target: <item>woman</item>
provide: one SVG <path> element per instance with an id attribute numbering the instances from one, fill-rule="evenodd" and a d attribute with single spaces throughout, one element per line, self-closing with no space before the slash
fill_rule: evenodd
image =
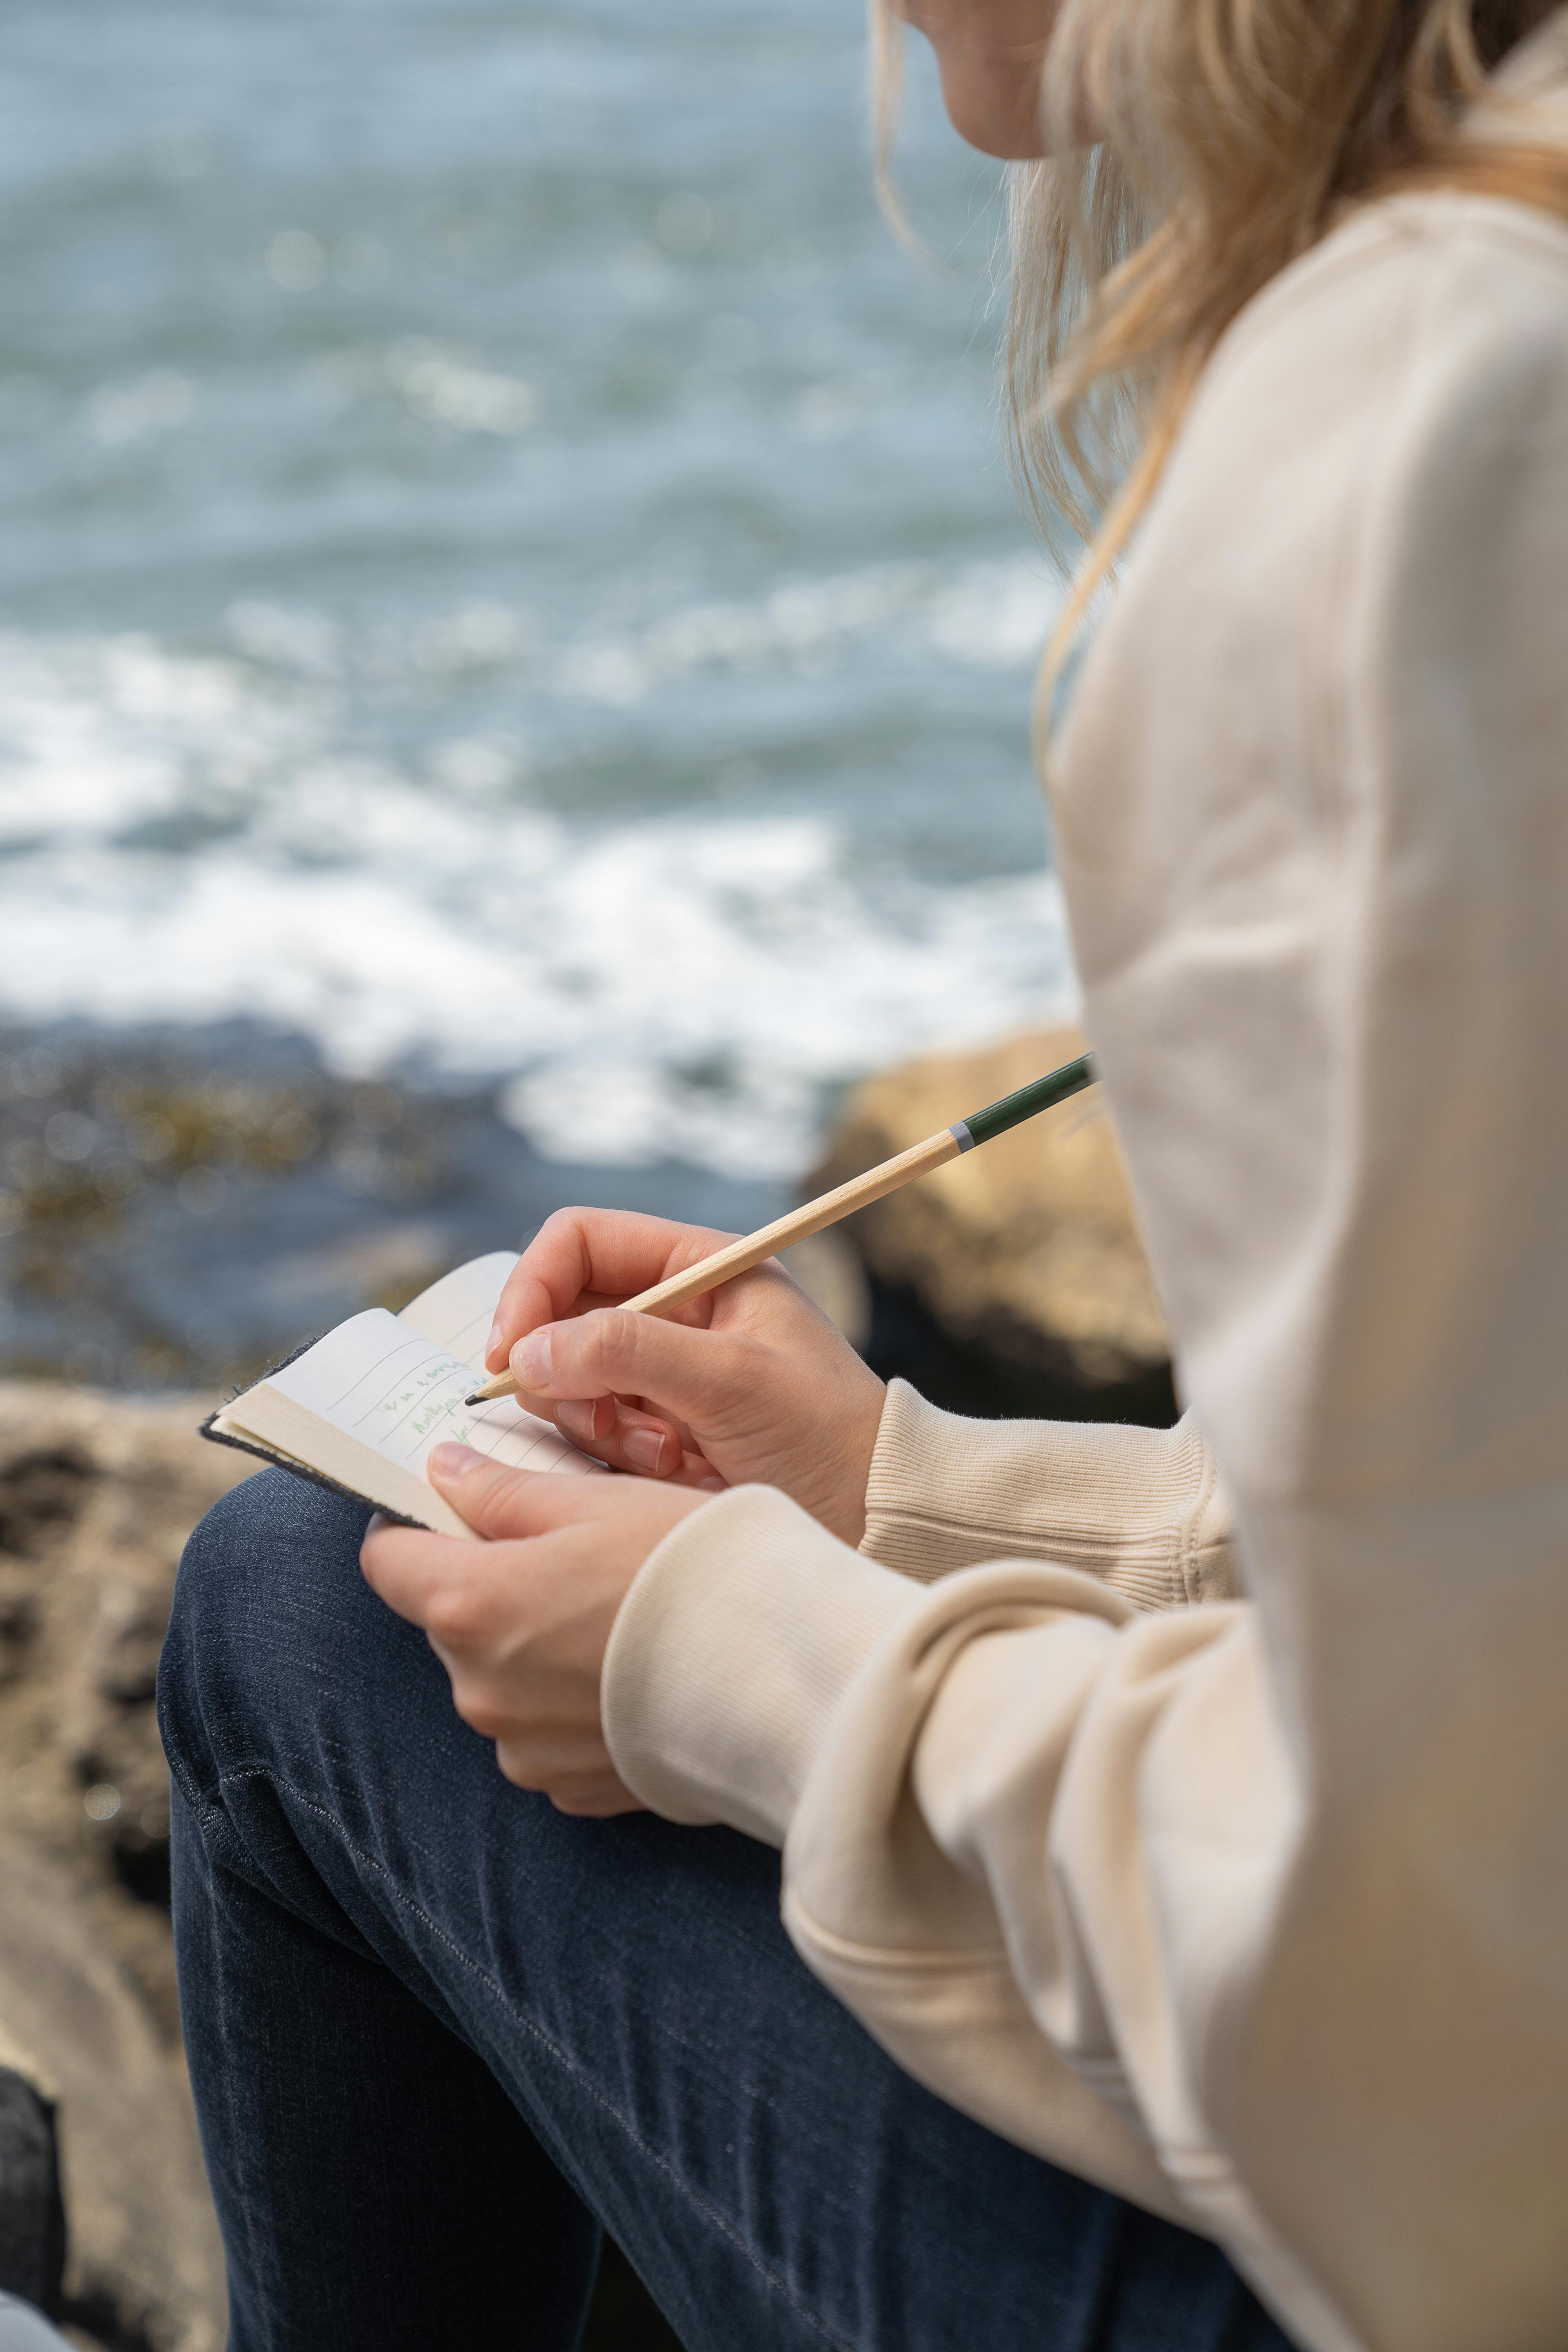
<path id="1" fill-rule="evenodd" d="M 636 1217 L 566 1213 L 543 1229 L 509 1285 L 492 1349 L 569 1433 L 638 1479 L 531 1482 L 458 1454 L 439 1480 L 484 1547 L 380 1527 L 274 1474 L 220 1505 L 187 1554 L 163 1676 L 186 2034 L 231 2266 L 237 2347 L 570 2344 L 601 2221 L 625 2243 L 688 2346 L 1098 2347 L 1163 2352 L 1542 2352 L 1568 2342 L 1568 1402 L 1558 1352 L 1568 1320 L 1568 9 L 1458 0 L 910 0 L 965 136 L 1026 163 L 1019 184 L 1013 373 L 1036 481 L 1103 516 L 1077 608 L 1125 544 L 1125 572 L 1052 738 L 1051 793 L 1084 992 L 1193 1410 L 1173 1432 L 963 1423 L 871 1378 L 776 1271 L 745 1276 L 678 1326 L 607 1311 L 714 1239 Z"/>

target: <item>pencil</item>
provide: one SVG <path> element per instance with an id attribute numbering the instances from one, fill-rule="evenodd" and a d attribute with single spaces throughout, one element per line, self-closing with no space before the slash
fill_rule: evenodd
<path id="1" fill-rule="evenodd" d="M 1086 1054 L 963 1119 L 640 1294 L 623 1302 L 621 1311 L 658 1314 L 690 1301 L 786 1248 L 1075 1095 L 1095 1082 L 1093 1057 Z M 519 1384 L 509 1370 L 490 1379 L 466 1400 L 469 1405 L 516 1393 Z"/>

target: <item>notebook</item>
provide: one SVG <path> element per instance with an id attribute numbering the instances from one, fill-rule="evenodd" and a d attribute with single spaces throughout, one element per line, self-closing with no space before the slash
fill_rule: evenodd
<path id="1" fill-rule="evenodd" d="M 201 1424 L 204 1436 L 249 1452 L 323 1486 L 358 1497 L 399 1521 L 468 1539 L 474 1533 L 427 1480 L 424 1468 L 432 1447 L 444 1441 L 462 1442 L 512 1467 L 572 1475 L 601 1474 L 605 1466 L 574 1449 L 555 1429 L 507 1397 L 470 1408 L 465 1400 L 485 1375 L 483 1353 L 501 1291 L 517 1258 L 502 1251 L 471 1261 L 430 1286 L 396 1314 L 376 1307 L 353 1316 L 240 1394 Z"/>

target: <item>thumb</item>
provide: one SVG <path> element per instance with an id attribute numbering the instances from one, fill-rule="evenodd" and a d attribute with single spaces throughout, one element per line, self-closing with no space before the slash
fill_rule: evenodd
<path id="1" fill-rule="evenodd" d="M 433 1448 L 425 1465 L 428 1479 L 476 1532 L 489 1541 L 538 1536 L 594 1514 L 597 1497 L 589 1498 L 578 1491 L 584 1486 L 599 1487 L 599 1478 L 578 1479 L 521 1470 L 501 1465 L 466 1444 L 446 1442 Z"/>
<path id="2" fill-rule="evenodd" d="M 659 1405 L 691 1424 L 701 1421 L 734 1391 L 742 1342 L 712 1330 L 618 1309 L 602 1309 L 538 1328 L 515 1343 L 509 1362 L 521 1390 L 563 1402 L 617 1394 L 657 1399 Z"/>

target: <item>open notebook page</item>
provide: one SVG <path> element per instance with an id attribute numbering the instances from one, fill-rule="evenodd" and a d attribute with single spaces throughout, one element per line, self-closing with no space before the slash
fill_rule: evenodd
<path id="1" fill-rule="evenodd" d="M 482 1371 L 484 1353 L 503 1286 L 518 1260 L 515 1253 L 500 1250 L 470 1261 L 437 1280 L 399 1311 L 398 1319 L 475 1369 Z"/>
<path id="2" fill-rule="evenodd" d="M 473 1532 L 427 1480 L 424 1468 L 432 1446 L 446 1438 L 467 1443 L 510 1466 L 577 1475 L 600 1474 L 605 1465 L 578 1453 L 551 1427 L 505 1398 L 472 1408 L 464 1402 L 476 1382 L 473 1368 L 382 1309 L 355 1316 L 289 1364 L 237 1398 L 203 1426 L 213 1437 L 258 1448 L 279 1461 L 311 1471 L 385 1510 L 451 1535 L 471 1538 Z"/>
<path id="3" fill-rule="evenodd" d="M 513 1467 L 585 1474 L 604 1466 L 579 1453 L 548 1423 L 524 1412 L 509 1397 L 470 1408 L 465 1401 L 474 1385 L 474 1367 L 381 1309 L 369 1309 L 340 1326 L 264 1383 L 384 1457 L 421 1477 L 431 1448 L 444 1441 L 462 1442 Z"/>

